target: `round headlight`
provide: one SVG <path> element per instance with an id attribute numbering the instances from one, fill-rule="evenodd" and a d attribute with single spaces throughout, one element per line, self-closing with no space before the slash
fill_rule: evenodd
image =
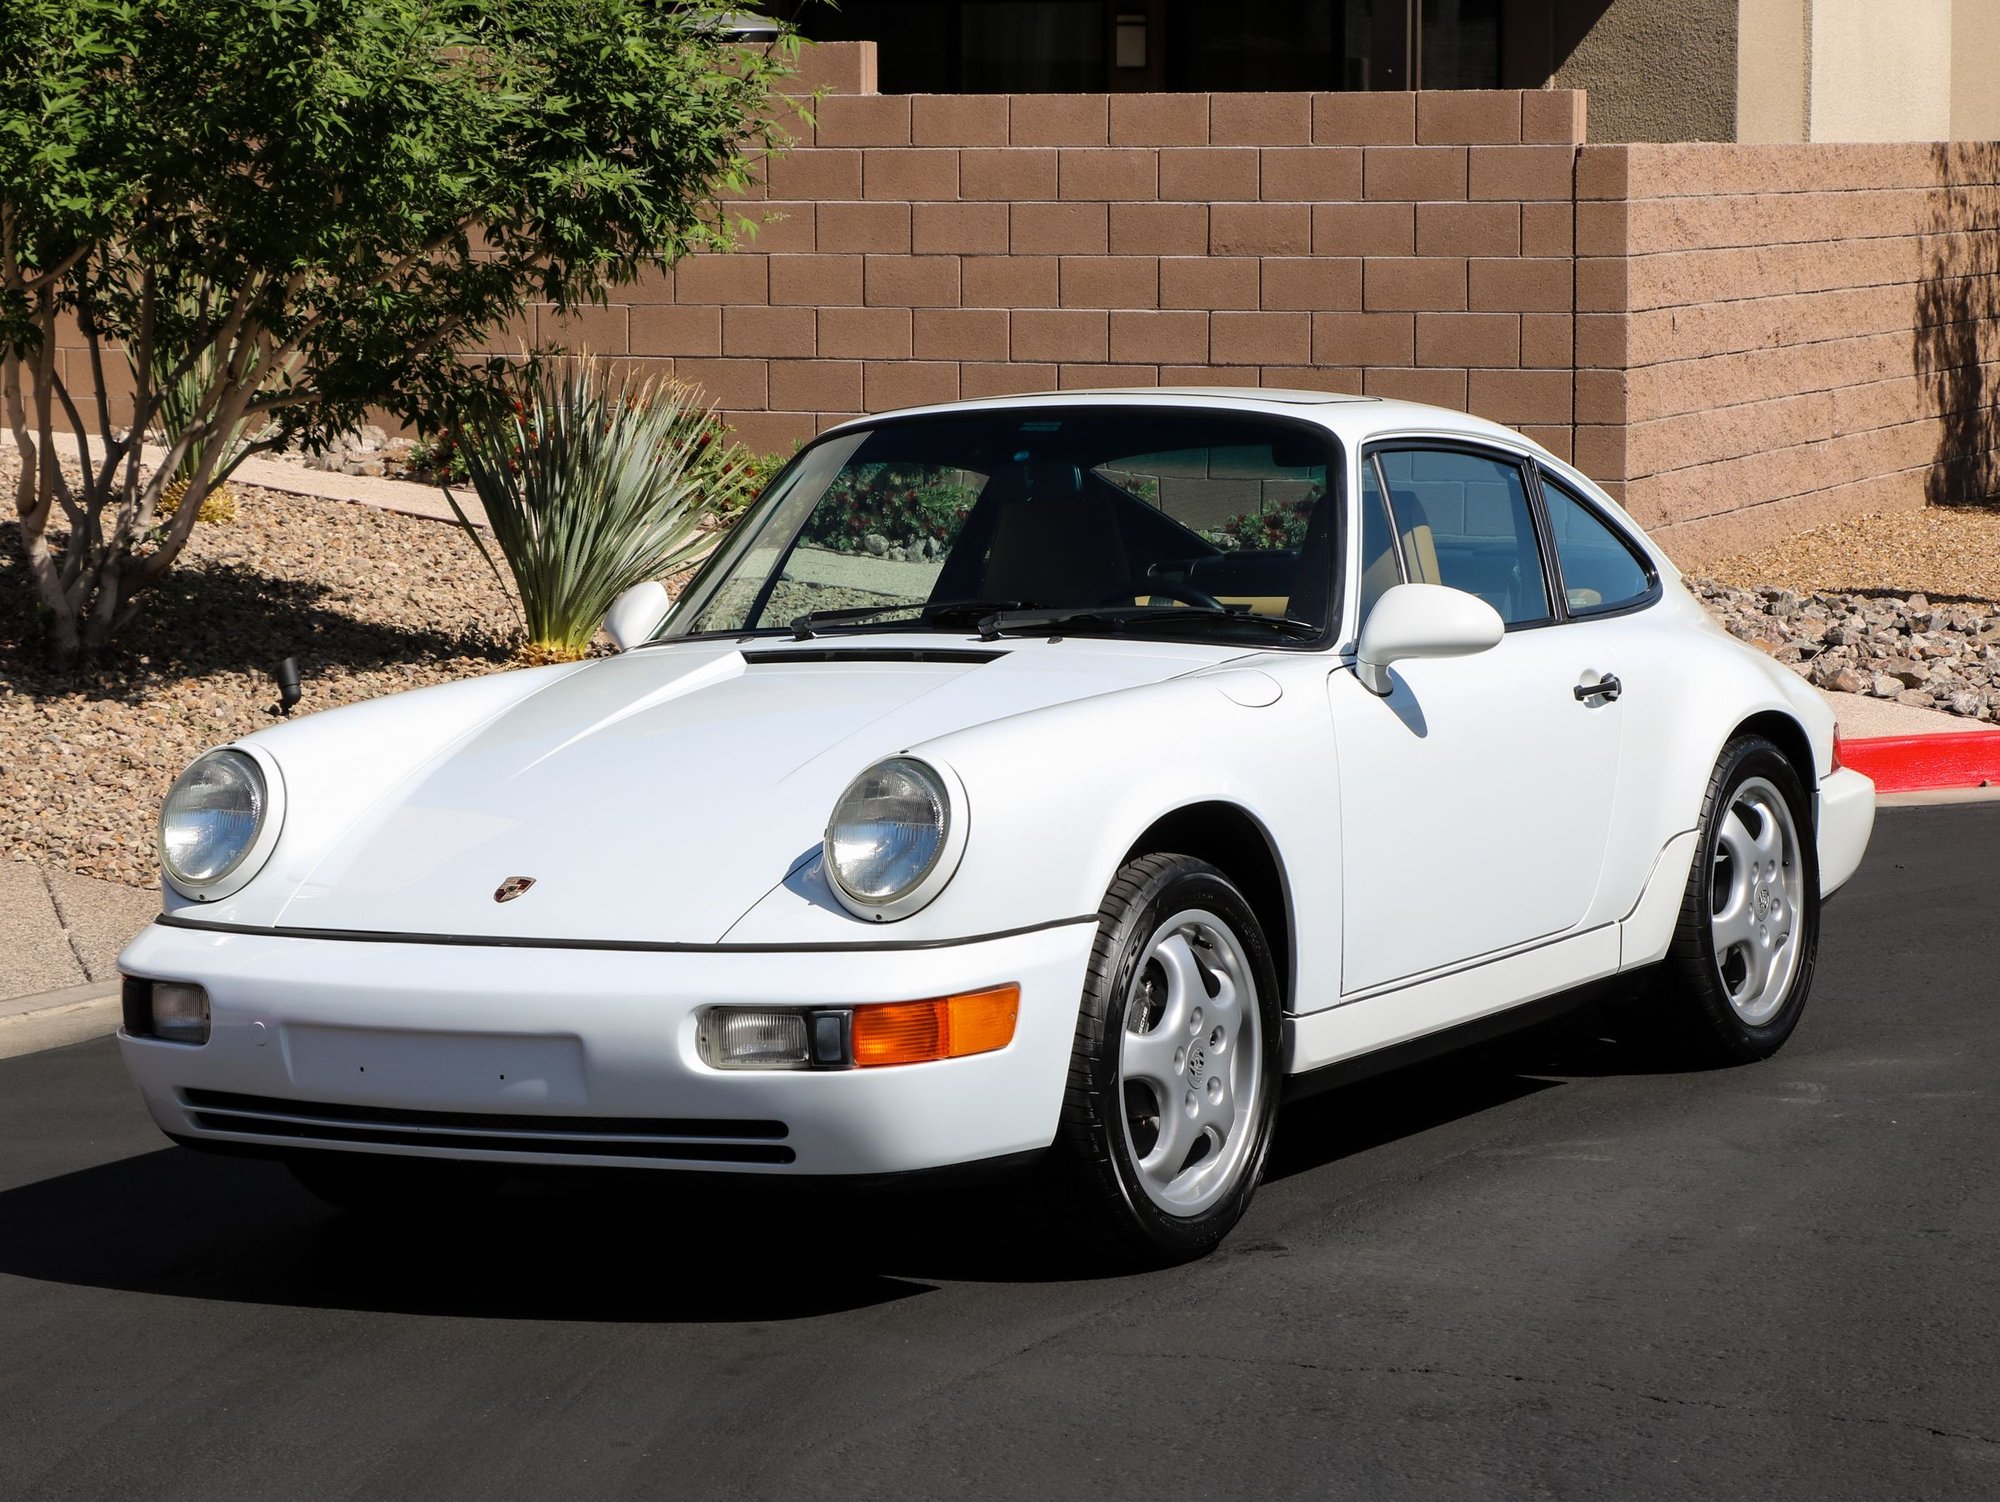
<path id="1" fill-rule="evenodd" d="M 849 908 L 876 920 L 907 916 L 928 901 L 949 880 L 963 833 L 954 819 L 950 790 L 938 770 L 913 758 L 890 758 L 866 770 L 850 784 L 837 803 L 824 840 L 826 864 L 838 893 Z"/>
<path id="2" fill-rule="evenodd" d="M 205 754 L 188 767 L 174 783 L 165 800 L 159 822 L 159 853 L 169 881 L 182 890 L 211 888 L 237 870 L 257 843 L 269 808 L 269 789 L 262 769 L 251 755 L 237 749 L 222 749 Z"/>

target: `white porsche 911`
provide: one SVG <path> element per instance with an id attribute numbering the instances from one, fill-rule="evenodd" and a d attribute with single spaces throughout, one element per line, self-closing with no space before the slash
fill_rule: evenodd
<path id="1" fill-rule="evenodd" d="M 1840 764 L 1831 712 L 1803 681 L 1710 624 L 1662 555 L 1586 477 L 1508 429 L 1427 406 L 1309 393 L 1143 389 L 977 401 L 857 420 L 805 447 L 672 606 L 657 584 L 623 597 L 607 622 L 620 655 L 436 687 L 283 724 L 202 756 L 175 784 L 160 819 L 166 910 L 127 950 L 123 1054 L 157 1122 L 179 1143 L 277 1155 L 336 1204 L 429 1194 L 470 1167 L 582 1164 L 829 1178 L 1032 1162 L 1068 1204 L 1077 1236 L 1142 1261 L 1202 1254 L 1243 1214 L 1263 1171 L 1281 1098 L 1540 1017 L 1615 980 L 1684 1052 L 1727 1063 L 1770 1055 L 1796 1027 L 1813 977 L 1821 900 L 1857 869 L 1873 823 L 1873 784 Z"/>

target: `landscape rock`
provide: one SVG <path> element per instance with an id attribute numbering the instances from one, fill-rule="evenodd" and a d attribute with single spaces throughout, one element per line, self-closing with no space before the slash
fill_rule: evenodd
<path id="1" fill-rule="evenodd" d="M 1815 685 L 1835 692 L 1856 693 L 1988 722 L 1997 719 L 1994 670 L 2000 669 L 2000 611 L 1975 601 L 1934 607 L 1926 594 L 1801 593 L 1774 586 L 1740 588 L 1703 578 L 1690 578 L 1687 584 L 1724 629 L 1806 676 Z"/>

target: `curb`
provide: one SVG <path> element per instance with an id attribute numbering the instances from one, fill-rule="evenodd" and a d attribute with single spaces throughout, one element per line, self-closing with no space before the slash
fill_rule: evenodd
<path id="1" fill-rule="evenodd" d="M 115 1033 L 122 1020 L 121 981 L 115 980 L 96 982 L 0 1001 L 0 1059 L 7 1059 Z"/>
<path id="2" fill-rule="evenodd" d="M 1840 740 L 1840 762 L 1872 778 L 1881 794 L 2000 786 L 2000 731 L 1962 732 Z"/>

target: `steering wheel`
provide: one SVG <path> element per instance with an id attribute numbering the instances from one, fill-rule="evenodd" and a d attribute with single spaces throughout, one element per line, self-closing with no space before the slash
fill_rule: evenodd
<path id="1" fill-rule="evenodd" d="M 1227 611 L 1227 607 L 1218 598 L 1188 583 L 1170 580 L 1148 579 L 1133 582 L 1131 587 L 1102 601 L 1107 606 L 1118 604 L 1129 598 L 1159 595 L 1189 605 L 1219 612 Z"/>

